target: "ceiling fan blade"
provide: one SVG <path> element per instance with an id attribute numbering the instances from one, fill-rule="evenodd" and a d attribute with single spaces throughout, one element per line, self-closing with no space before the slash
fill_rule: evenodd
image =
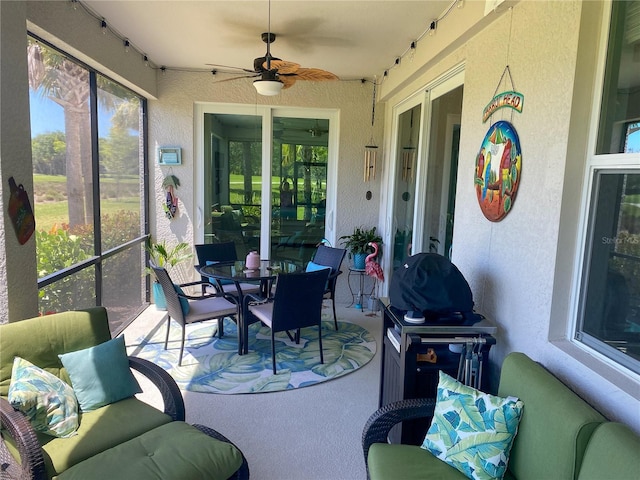
<path id="1" fill-rule="evenodd" d="M 216 64 L 211 64 L 209 63 L 205 65 L 207 65 L 220 68 L 224 68 L 242 71 L 249 73 L 258 73 L 256 71 L 240 67 L 231 66 Z"/>
<path id="2" fill-rule="evenodd" d="M 251 72 L 254 74 L 250 75 L 245 75 L 237 76 L 219 80 L 216 80 L 212 83 L 222 83 L 235 80 L 246 78 L 253 78 L 258 77 L 261 75 L 259 73 Z"/>
<path id="3" fill-rule="evenodd" d="M 283 75 L 282 76 L 278 75 L 278 80 L 284 84 L 283 88 L 285 89 L 290 88 L 294 84 L 296 80 L 296 76 L 294 75 L 287 76 Z"/>
<path id="4" fill-rule="evenodd" d="M 293 74 L 297 80 L 322 81 L 331 80 L 338 80 L 338 77 L 334 74 L 330 72 L 323 70 L 315 68 L 300 68 Z"/>
<path id="5" fill-rule="evenodd" d="M 300 65 L 298 63 L 277 59 L 271 59 L 271 69 L 277 69 L 279 74 L 289 74 L 296 73 L 300 69 Z"/>

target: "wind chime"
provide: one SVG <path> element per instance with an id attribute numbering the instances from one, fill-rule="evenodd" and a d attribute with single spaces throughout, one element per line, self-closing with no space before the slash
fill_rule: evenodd
<path id="1" fill-rule="evenodd" d="M 372 105 L 371 130 L 371 136 L 369 144 L 365 146 L 364 161 L 364 181 L 367 182 L 371 180 L 375 180 L 375 176 L 377 165 L 377 150 L 378 148 L 375 144 L 373 136 L 373 131 L 375 116 L 375 109 L 377 86 L 376 78 L 374 78 L 373 86 Z"/>

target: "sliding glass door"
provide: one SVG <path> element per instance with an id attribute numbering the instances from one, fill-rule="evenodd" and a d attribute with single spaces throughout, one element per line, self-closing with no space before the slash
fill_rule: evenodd
<path id="1" fill-rule="evenodd" d="M 393 143 L 392 176 L 386 180 L 389 187 L 387 222 L 391 227 L 386 240 L 392 245 L 389 277 L 409 256 L 423 252 L 439 253 L 450 258 L 453 246 L 453 233 L 458 165 L 458 151 L 460 135 L 460 121 L 462 106 L 464 71 L 459 67 L 393 108 Z"/>
<path id="2" fill-rule="evenodd" d="M 203 238 L 204 243 L 233 241 L 240 259 L 250 250 L 260 250 L 262 258 L 290 260 L 303 263 L 309 260 L 317 245 L 326 236 L 327 186 L 330 159 L 329 148 L 330 118 L 279 115 L 273 110 L 261 115 L 230 113 L 203 113 L 203 164 L 202 168 Z"/>

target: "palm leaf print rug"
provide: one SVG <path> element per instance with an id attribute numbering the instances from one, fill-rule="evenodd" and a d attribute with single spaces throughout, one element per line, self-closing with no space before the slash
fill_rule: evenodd
<path id="1" fill-rule="evenodd" d="M 159 365 L 169 372 L 183 390 L 208 393 L 229 394 L 273 392 L 310 386 L 349 374 L 364 366 L 374 357 L 376 350 L 376 341 L 367 330 L 355 324 L 339 321 L 339 330 L 335 331 L 332 317 L 323 314 L 322 337 L 324 363 L 320 364 L 317 327 L 302 328 L 300 343 L 291 342 L 284 332 L 276 334 L 277 375 L 272 372 L 270 329 L 257 322 L 249 326 L 249 353 L 241 356 L 237 355 L 237 325 L 230 319 L 225 319 L 223 339 L 215 336 L 217 328 L 216 321 L 187 325 L 182 365 L 178 366 L 181 330 L 178 324 L 172 321 L 171 325 L 168 348 L 164 349 L 167 322 L 162 322 L 156 330 L 129 346 L 129 354 L 149 360 Z"/>

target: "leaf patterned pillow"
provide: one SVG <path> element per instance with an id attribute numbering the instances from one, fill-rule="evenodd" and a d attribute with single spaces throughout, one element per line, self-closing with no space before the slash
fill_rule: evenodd
<path id="1" fill-rule="evenodd" d="M 432 422 L 421 447 L 457 469 L 471 479 L 502 479 L 506 471 L 510 452 L 518 427 L 524 405 L 522 401 L 513 397 L 503 398 L 487 394 L 462 384 L 440 370 L 435 410 Z"/>
<path id="2" fill-rule="evenodd" d="M 78 403 L 73 390 L 70 386 L 52 374 L 19 357 L 15 357 L 13 365 L 10 385 L 8 395 L 8 400 L 12 406 L 23 413 L 29 420 L 35 430 L 52 436 L 66 438 L 74 435 L 79 425 L 78 414 Z"/>

